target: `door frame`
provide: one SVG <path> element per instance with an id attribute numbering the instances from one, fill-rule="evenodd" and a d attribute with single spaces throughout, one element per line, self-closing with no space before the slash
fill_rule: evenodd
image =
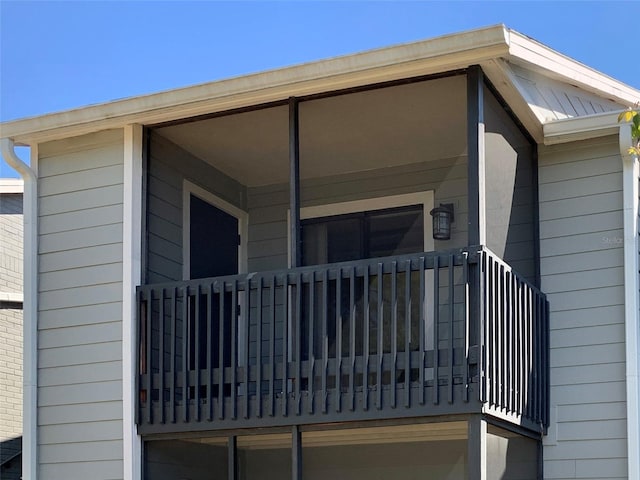
<path id="1" fill-rule="evenodd" d="M 190 280 L 190 196 L 193 195 L 228 214 L 234 217 L 238 220 L 238 233 L 240 236 L 240 242 L 238 250 L 238 273 L 246 273 L 248 260 L 247 249 L 249 214 L 245 211 L 224 200 L 212 192 L 201 187 L 186 179 L 183 179 L 182 218 L 182 241 L 183 261 L 182 272 L 183 280 Z"/>

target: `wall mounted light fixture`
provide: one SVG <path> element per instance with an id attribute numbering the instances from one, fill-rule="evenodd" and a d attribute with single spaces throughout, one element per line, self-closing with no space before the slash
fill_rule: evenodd
<path id="1" fill-rule="evenodd" d="M 451 225 L 454 221 L 454 207 L 452 202 L 448 204 L 441 204 L 430 211 L 430 215 L 432 216 L 433 226 L 433 238 L 437 240 L 448 240 L 451 236 Z"/>

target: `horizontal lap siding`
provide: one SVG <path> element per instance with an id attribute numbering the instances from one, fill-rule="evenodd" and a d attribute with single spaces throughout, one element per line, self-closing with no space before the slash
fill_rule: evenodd
<path id="1" fill-rule="evenodd" d="M 455 221 L 452 226 L 452 238 L 448 241 L 436 241 L 435 250 L 466 246 L 467 240 L 467 176 L 466 157 L 459 157 L 412 164 L 396 167 L 359 172 L 337 176 L 303 180 L 301 186 L 301 202 L 303 207 L 433 190 L 435 195 L 434 203 L 455 203 Z M 289 188 L 287 184 L 248 188 L 247 199 L 250 220 L 249 231 L 249 271 L 260 271 L 287 268 L 288 261 L 287 228 L 287 213 L 289 206 Z M 425 221 L 432 221 L 427 211 Z M 304 174 L 304 159 L 301 168 Z"/>
<path id="2" fill-rule="evenodd" d="M 119 129 L 41 145 L 39 149 L 39 263 L 38 409 L 39 477 L 53 480 L 73 478 L 114 479 L 123 477 L 122 408 L 122 312 L 123 135 Z"/>
<path id="3" fill-rule="evenodd" d="M 183 197 L 183 180 L 191 181 L 220 198 L 245 211 L 245 188 L 234 180 L 156 133 L 151 133 L 147 182 L 147 216 L 148 234 L 147 283 L 158 283 L 182 279 L 183 257 L 182 233 Z"/>
<path id="4" fill-rule="evenodd" d="M 541 272 L 542 290 L 547 294 L 551 312 L 551 425 L 545 441 L 545 478 L 626 478 L 626 423 L 623 267 L 622 224 L 622 177 L 617 138 L 608 137 L 582 142 L 541 148 L 539 153 Z"/>

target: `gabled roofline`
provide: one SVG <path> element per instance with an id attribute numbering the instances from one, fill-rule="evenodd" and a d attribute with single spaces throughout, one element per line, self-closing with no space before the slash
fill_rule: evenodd
<path id="1" fill-rule="evenodd" d="M 537 70 L 542 70 L 545 75 L 574 85 L 627 106 L 631 106 L 640 100 L 640 91 L 552 49 L 516 31 L 508 30 L 508 37 L 510 61 L 529 68 L 533 67 Z"/>
<path id="2" fill-rule="evenodd" d="M 133 124 L 152 125 L 197 116 L 285 100 L 291 96 L 305 96 L 378 83 L 463 69 L 474 64 L 492 65 L 495 60 L 505 59 L 629 106 L 640 99 L 640 92 L 502 25 L 498 25 L 470 31 L 308 63 L 120 100 L 39 116 L 0 123 L 0 137 L 12 139 L 16 144 L 27 145 Z M 539 122 L 527 113 L 529 128 L 534 130 L 536 139 L 541 140 Z M 507 87 L 495 84 L 499 90 Z"/>
<path id="3" fill-rule="evenodd" d="M 465 68 L 470 64 L 508 54 L 507 31 L 504 26 L 495 26 L 457 34 L 309 63 L 182 88 L 55 113 L 7 122 L 0 125 L 0 136 L 11 138 L 18 144 L 30 144 L 112 128 L 121 128 L 124 124 L 139 123 L 145 125 L 166 122 L 184 118 L 286 99 L 291 96 L 301 96 L 409 77 Z"/>

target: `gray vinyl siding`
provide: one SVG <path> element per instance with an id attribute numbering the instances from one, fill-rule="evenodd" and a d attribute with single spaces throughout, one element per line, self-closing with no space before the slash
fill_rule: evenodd
<path id="1" fill-rule="evenodd" d="M 616 136 L 541 148 L 539 153 L 541 264 L 542 290 L 547 294 L 551 312 L 551 425 L 544 443 L 545 478 L 626 478 L 626 420 L 623 265 L 622 168 Z"/>
<path id="2" fill-rule="evenodd" d="M 247 188 L 159 135 L 151 133 L 149 152 L 147 194 L 148 250 L 147 283 L 157 283 L 182 279 L 182 185 L 185 178 L 249 213 L 248 247 L 248 271 L 261 271 L 288 268 L 287 214 L 289 207 L 289 184 L 281 184 Z M 335 176 L 304 180 L 301 185 L 301 197 L 302 207 L 432 190 L 436 203 L 454 203 L 456 216 L 450 241 L 436 241 L 435 249 L 439 250 L 465 246 L 467 242 L 467 175 L 466 156 Z M 426 221 L 432 221 L 427 211 Z"/>
<path id="3" fill-rule="evenodd" d="M 123 130 L 112 130 L 39 145 L 39 226 L 38 263 L 39 279 L 38 308 L 38 442 L 39 476 L 49 480 L 76 478 L 115 479 L 123 477 L 122 362 L 122 288 L 123 158 Z"/>
<path id="4" fill-rule="evenodd" d="M 533 171 L 534 147 L 519 129 L 490 91 L 485 87 L 484 96 L 486 182 L 486 222 L 487 246 L 496 254 L 510 264 L 512 268 L 532 282 L 536 283 L 536 243 L 534 223 L 534 178 Z"/>
<path id="5" fill-rule="evenodd" d="M 182 220 L 183 180 L 191 181 L 215 195 L 241 209 L 246 210 L 245 189 L 242 185 L 153 131 L 150 135 L 147 182 L 147 216 L 148 234 L 147 283 L 157 283 L 182 279 L 183 254 L 182 237 Z"/>
<path id="6" fill-rule="evenodd" d="M 345 175 L 304 180 L 301 184 L 301 202 L 303 207 L 432 190 L 434 191 L 434 203 L 454 203 L 455 213 L 455 220 L 453 224 L 452 237 L 449 241 L 435 241 L 435 250 L 466 246 L 467 242 L 467 170 L 466 157 L 458 157 L 418 163 L 401 166 L 353 173 Z M 288 254 L 287 215 L 289 205 L 289 184 L 280 184 L 261 187 L 248 188 L 247 200 L 250 223 L 249 228 L 249 271 L 261 271 L 288 268 Z M 427 211 L 425 221 L 432 221 Z"/>

